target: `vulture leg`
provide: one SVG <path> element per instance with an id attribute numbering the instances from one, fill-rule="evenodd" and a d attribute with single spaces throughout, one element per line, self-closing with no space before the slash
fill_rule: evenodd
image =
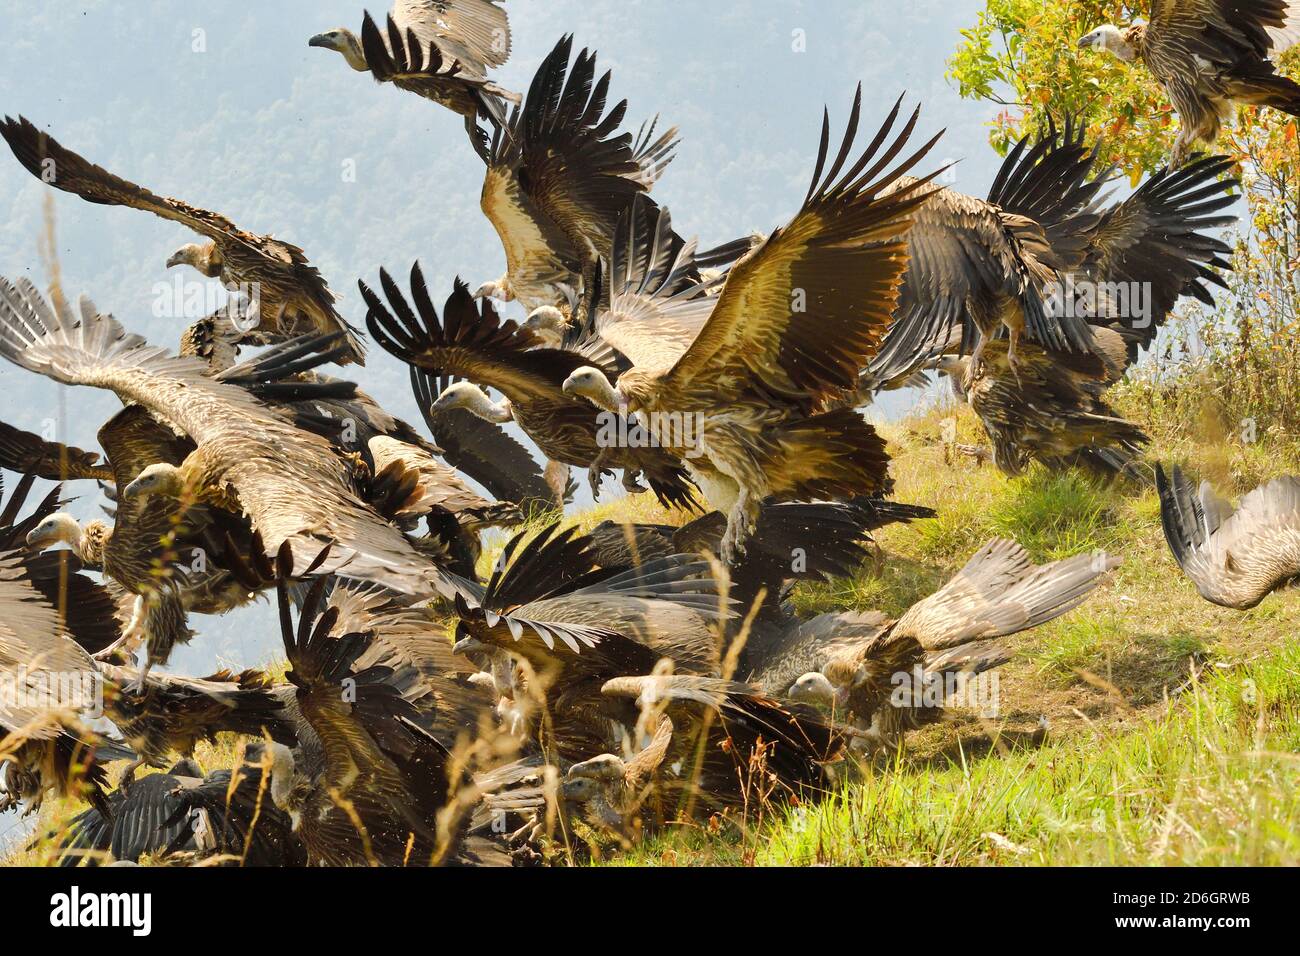
<path id="1" fill-rule="evenodd" d="M 136 774 L 140 767 L 145 765 L 146 759 L 140 756 L 126 766 L 119 780 L 118 787 L 124 793 L 129 790 L 132 785 L 135 781 Z"/>
<path id="2" fill-rule="evenodd" d="M 613 475 L 614 473 L 604 467 L 604 462 L 609 457 L 610 449 L 602 449 L 588 468 L 588 480 L 593 496 L 593 500 L 599 501 L 599 490 L 603 475 L 607 473 Z"/>
<path id="3" fill-rule="evenodd" d="M 759 509 L 752 501 L 753 497 L 749 491 L 742 486 L 737 500 L 728 516 L 727 527 L 721 543 L 721 560 L 730 567 L 734 567 L 738 559 L 746 553 L 746 542 L 753 530 Z"/>
<path id="4" fill-rule="evenodd" d="M 640 493 L 647 490 L 646 486 L 637 481 L 637 473 L 630 469 L 625 469 L 623 473 L 622 482 L 622 486 L 628 493 Z"/>

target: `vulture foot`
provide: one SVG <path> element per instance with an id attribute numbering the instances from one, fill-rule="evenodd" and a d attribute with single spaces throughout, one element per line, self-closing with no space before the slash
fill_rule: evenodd
<path id="1" fill-rule="evenodd" d="M 622 486 L 625 491 L 635 494 L 644 492 L 648 489 L 646 486 L 637 481 L 637 473 L 630 470 L 625 470 L 622 479 Z"/>
<path id="2" fill-rule="evenodd" d="M 602 479 L 605 474 L 613 476 L 613 472 L 602 467 L 599 457 L 588 469 L 588 482 L 592 492 L 593 500 L 599 501 L 599 492 Z"/>
<path id="3" fill-rule="evenodd" d="M 728 567 L 734 567 L 736 563 L 746 552 L 746 543 L 753 530 L 753 519 L 747 506 L 746 496 L 742 495 L 741 499 L 734 507 L 729 516 L 726 530 L 721 543 L 721 559 Z"/>

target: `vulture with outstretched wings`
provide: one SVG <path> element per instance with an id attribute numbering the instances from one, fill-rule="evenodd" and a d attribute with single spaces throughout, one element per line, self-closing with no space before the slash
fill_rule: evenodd
<path id="1" fill-rule="evenodd" d="M 1101 26 L 1077 41 L 1080 48 L 1098 48 L 1127 63 L 1140 61 L 1167 93 L 1182 124 L 1171 155 L 1170 166 L 1180 167 L 1197 141 L 1213 146 L 1223 124 L 1232 120 L 1234 104 L 1271 107 L 1300 117 L 1300 84 L 1278 73 L 1273 59 L 1300 41 L 1300 7 L 1291 0 L 1151 0 L 1151 18 L 1123 29 L 1111 23 Z"/>
<path id="2" fill-rule="evenodd" d="M 895 133 L 901 99 L 869 145 L 850 163 L 860 119 L 862 93 L 859 89 L 839 153 L 830 158 L 830 117 L 825 116 L 816 170 L 802 208 L 790 222 L 744 256 L 730 270 L 704 325 L 685 348 L 670 340 L 621 341 L 618 348 L 635 366 L 614 377 L 590 363 L 574 370 L 563 384 L 567 393 L 588 398 L 605 411 L 634 414 L 659 443 L 686 462 L 711 505 L 729 516 L 721 556 L 730 564 L 743 549 L 764 499 L 808 500 L 878 495 L 888 485 L 888 457 L 880 435 L 850 408 L 835 407 L 837 400 L 857 387 L 859 375 L 878 347 L 897 302 L 899 285 L 907 263 L 906 238 L 912 215 L 932 194 L 925 179 L 889 190 L 929 151 L 938 136 L 909 156 L 899 158 L 915 127 L 919 110 Z"/>
<path id="3" fill-rule="evenodd" d="M 354 330 L 335 309 L 336 298 L 317 269 L 308 260 L 303 250 L 287 242 L 241 230 L 225 216 L 159 195 L 115 175 L 66 148 L 24 118 L 6 118 L 0 125 L 0 133 L 24 167 L 43 182 L 93 203 L 132 207 L 184 225 L 209 240 L 207 244 L 187 244 L 174 254 L 166 265 L 188 264 L 210 278 L 217 278 L 243 298 L 245 311 L 235 319 L 244 341 L 260 345 L 314 331 L 345 334 L 348 350 L 339 361 L 364 363 L 364 346 Z"/>

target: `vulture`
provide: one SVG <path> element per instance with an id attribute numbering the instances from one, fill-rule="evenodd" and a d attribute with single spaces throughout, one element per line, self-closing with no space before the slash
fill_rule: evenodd
<path id="1" fill-rule="evenodd" d="M 511 40 L 506 13 L 491 0 L 397 0 L 383 30 L 366 11 L 360 37 L 343 26 L 312 36 L 308 45 L 334 50 L 357 72 L 369 72 L 377 83 L 389 83 L 439 104 L 462 116 L 471 141 L 481 153 L 486 153 L 486 142 L 476 122 L 481 116 L 497 129 L 506 122 L 506 101 L 517 105 L 522 98 L 485 77 L 488 67 L 501 67 L 509 57 Z"/>
<path id="2" fill-rule="evenodd" d="M 1151 0 L 1151 19 L 1122 29 L 1114 24 L 1105 24 L 1078 40 L 1078 47 L 1100 49 L 1128 64 L 1140 61 L 1167 93 L 1180 120 L 1180 130 L 1171 155 L 1170 166 L 1181 166 L 1195 142 L 1214 145 L 1223 123 L 1232 121 L 1234 104 L 1273 108 L 1300 117 L 1300 84 L 1278 73 L 1272 59 L 1300 42 L 1300 11 L 1291 0 Z"/>
<path id="3" fill-rule="evenodd" d="M 71 636 L 54 607 L 47 603 L 26 577 L 21 552 L 0 553 L 0 682 L 5 690 L 0 696 L 0 761 L 4 762 L 4 791 L 0 798 L 0 812 L 26 801 L 28 814 L 38 810 L 47 791 L 62 797 L 83 796 L 103 812 L 107 812 L 105 762 L 132 757 L 130 751 L 87 726 L 85 722 L 97 716 L 98 671 L 94 660 Z"/>
<path id="4" fill-rule="evenodd" d="M 601 411 L 584 398 L 566 393 L 563 387 L 567 377 L 588 360 L 571 351 L 537 348 L 535 338 L 512 321 L 502 321 L 489 301 L 477 305 L 466 286 L 458 280 L 440 318 L 433 305 L 418 262 L 410 275 L 410 303 L 386 270 L 381 270 L 380 281 L 387 303 L 364 282 L 358 284 L 368 306 L 367 324 L 379 345 L 411 366 L 467 379 L 450 386 L 432 406 L 435 413 L 462 407 L 485 419 L 498 422 L 513 420 L 550 460 L 588 468 L 594 493 L 604 469 L 623 469 L 626 489 L 640 491 L 634 477 L 639 472 L 664 506 L 693 507 L 692 485 L 680 463 L 662 447 L 615 442 L 619 431 L 613 420 L 603 427 Z M 505 395 L 505 404 L 494 404 L 479 386 L 491 387 Z"/>
<path id="5" fill-rule="evenodd" d="M 1097 222 L 1090 208 L 1105 178 L 1089 179 L 1096 155 L 1083 144 L 1082 132 L 1070 121 L 1062 132 L 1053 124 L 1033 145 L 1029 136 L 1018 143 L 1007 156 L 986 200 L 945 188 L 938 191 L 916 212 L 908 237 L 908 267 L 892 325 L 866 376 L 878 387 L 916 371 L 950 336 L 952 328 L 960 328 L 961 354 L 975 352 L 1004 328 L 1010 341 L 1010 358 L 1014 365 L 1023 338 L 1064 351 L 1086 352 L 1090 340 L 1086 322 L 1073 315 L 1053 311 L 1050 304 L 1052 290 L 1062 277 L 1076 267 L 1082 252 L 1081 234 Z"/>
<path id="6" fill-rule="evenodd" d="M 514 109 L 507 125 L 497 129 L 491 143 L 481 199 L 482 210 L 499 234 L 506 257 L 506 274 L 480 287 L 476 295 L 521 302 L 529 312 L 544 306 L 559 306 L 573 289 L 581 290 L 575 313 L 585 315 L 596 297 L 594 285 L 600 261 L 610 259 L 616 225 L 635 197 L 648 191 L 671 161 L 676 144 L 675 127 L 655 139 L 653 122 L 634 141 L 630 133 L 615 134 L 627 110 L 626 100 L 606 112 L 610 73 L 596 79 L 596 56 L 584 49 L 571 64 L 572 36 L 566 34 L 544 60 L 535 75 L 522 108 Z"/>
<path id="7" fill-rule="evenodd" d="M 991 340 L 975 356 L 941 359 L 938 366 L 952 376 L 992 439 L 995 463 L 1008 475 L 1019 475 L 1033 459 L 1053 468 L 1077 463 L 1103 475 L 1132 470 L 1129 465 L 1149 438 L 1136 426 L 1116 415 L 1102 396 L 1153 341 L 1182 295 L 1213 305 L 1212 286 L 1226 287 L 1216 269 L 1230 269 L 1229 246 L 1205 233 L 1234 223 L 1233 216 L 1219 214 L 1236 200 L 1223 192 L 1237 181 L 1220 179 L 1233 165 L 1227 157 L 1204 157 L 1177 169 L 1161 169 L 1124 201 L 1099 213 L 1095 224 L 1083 233 L 1083 256 L 1057 297 L 1055 305 L 1086 322 L 1089 349 L 1079 354 L 1032 343 L 1022 344 L 1018 362 L 1012 363 L 1008 342 Z"/>
<path id="8" fill-rule="evenodd" d="M 820 151 L 809 192 L 795 217 L 732 266 L 705 323 L 688 345 L 629 334 L 619 348 L 633 364 L 612 383 L 606 371 L 589 363 L 574 369 L 562 384 L 566 393 L 587 398 L 609 413 L 632 414 L 657 441 L 685 462 L 710 505 L 728 516 L 720 553 L 730 565 L 743 550 L 763 501 L 834 499 L 878 494 L 888 486 L 888 458 L 882 438 L 853 409 L 833 406 L 837 398 L 857 387 L 859 375 L 878 347 L 893 311 L 907 258 L 905 240 L 911 216 L 928 199 L 927 178 L 887 191 L 932 148 L 937 136 L 910 157 L 895 162 L 915 128 L 919 109 L 890 142 L 901 99 L 867 148 L 846 168 L 860 122 L 860 86 L 843 141 L 829 168 L 830 118 L 824 118 Z"/>
<path id="9" fill-rule="evenodd" d="M 572 528 L 562 531 L 553 523 L 526 544 L 522 533 L 508 542 L 477 606 L 458 599 L 454 650 L 494 675 L 499 710 L 518 736 L 534 739 L 540 730 L 545 747 L 569 761 L 605 751 L 621 741 L 620 710 L 602 702 L 600 686 L 614 676 L 652 673 L 661 660 L 670 660 L 678 672 L 716 676 L 721 666 L 717 625 L 727 611 L 727 602 L 718 596 L 706 562 L 679 555 L 645 562 L 635 568 L 597 568 L 592 541 Z"/>
<path id="10" fill-rule="evenodd" d="M 305 866 L 306 858 L 301 844 L 291 833 L 288 817 L 271 803 L 264 778 L 264 748 L 258 743 L 248 743 L 236 768 L 205 774 L 191 758 L 182 759 L 166 772 L 148 775 L 125 789 L 120 788 L 108 796 L 109 815 L 93 807 L 74 817 L 56 837 L 59 867 L 94 866 L 123 861 L 137 863 L 145 855 L 166 860 L 180 853 L 190 860 L 216 857 L 223 862 L 247 866 Z"/>
<path id="11" fill-rule="evenodd" d="M 1300 478 L 1289 476 L 1272 480 L 1243 497 L 1235 511 L 1230 503 L 1218 497 L 1208 482 L 1203 482 L 1197 494 L 1180 468 L 1174 467 L 1170 476 L 1158 465 L 1156 473 L 1164 534 L 1176 561 L 1206 600 L 1217 605 L 1244 611 L 1258 606 L 1269 594 L 1300 580 Z"/>
<path id="12" fill-rule="evenodd" d="M 783 641 L 771 644 L 752 681 L 769 693 L 843 710 L 865 734 L 866 749 L 897 746 L 904 731 L 939 719 L 942 713 L 934 707 L 890 703 L 900 674 L 911 674 L 918 668 L 935 676 L 962 671 L 973 673 L 999 666 L 1008 659 L 1003 649 L 987 643 L 1049 622 L 1080 605 L 1120 560 L 1104 554 L 1085 554 L 1044 565 L 1035 565 L 1022 547 L 1010 540 L 991 540 L 946 585 L 893 621 L 879 614 L 827 614 L 791 628 Z"/>
<path id="13" fill-rule="evenodd" d="M 240 339 L 253 344 L 267 344 L 313 331 L 343 334 L 348 348 L 339 361 L 364 364 L 364 345 L 335 307 L 336 298 L 317 269 L 308 260 L 303 250 L 287 242 L 241 230 L 225 216 L 159 195 L 115 175 L 68 150 L 25 118 L 6 118 L 0 125 L 0 133 L 24 167 L 43 182 L 93 203 L 133 207 L 182 224 L 210 241 L 205 244 L 186 244 L 169 259 L 166 266 L 187 265 L 239 292 L 247 301 L 248 314 L 239 316 L 238 325 L 246 330 Z"/>
<path id="14" fill-rule="evenodd" d="M 269 549 L 278 550 L 286 542 L 309 563 L 324 547 L 339 541 L 322 573 L 337 571 L 351 578 L 372 581 L 414 597 L 449 596 L 464 584 L 419 553 L 403 534 L 357 497 L 349 468 L 326 439 L 294 426 L 286 414 L 261 402 L 245 388 L 209 377 L 201 360 L 173 357 L 130 333 L 83 298 L 76 313 L 62 300 L 53 308 L 28 280 L 0 281 L 0 353 L 15 364 L 63 383 L 107 388 L 177 436 L 183 436 L 195 446 L 180 462 L 159 460 L 147 465 L 118 491 L 124 502 L 147 504 L 156 498 L 246 515 Z"/>
<path id="15" fill-rule="evenodd" d="M 358 664 L 376 641 L 372 632 L 337 632 L 342 611 L 334 606 L 321 611 L 327 579 L 319 577 L 306 594 L 295 628 L 286 585 L 293 572 L 293 560 L 287 545 L 277 555 L 277 586 L 283 639 L 290 668 L 287 675 L 293 689 L 284 704 L 296 729 L 297 744 L 272 743 L 270 792 L 274 803 L 288 814 L 295 834 L 305 843 L 309 865 L 417 865 L 451 861 L 458 852 L 463 820 L 442 812 L 471 781 L 446 746 L 426 728 L 420 708 L 407 698 L 411 675 L 386 664 Z"/>
<path id="16" fill-rule="evenodd" d="M 791 802 L 828 789 L 834 780 L 823 765 L 839 758 L 845 740 L 840 733 L 813 716 L 799 716 L 751 686 L 712 678 L 685 675 L 612 678 L 601 687 L 602 697 L 625 704 L 637 717 L 635 728 L 648 742 L 628 755 L 607 752 L 571 765 L 560 783 L 560 800 L 570 812 L 577 811 L 597 831 L 610 831 L 626 839 L 671 820 L 709 814 L 755 801 Z"/>

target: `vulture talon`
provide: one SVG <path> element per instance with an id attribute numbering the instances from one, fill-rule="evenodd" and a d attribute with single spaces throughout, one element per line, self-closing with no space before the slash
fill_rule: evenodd
<path id="1" fill-rule="evenodd" d="M 629 470 L 625 470 L 622 479 L 622 486 L 624 490 L 632 494 L 638 494 L 646 491 L 647 487 L 638 481 L 636 473 Z"/>

